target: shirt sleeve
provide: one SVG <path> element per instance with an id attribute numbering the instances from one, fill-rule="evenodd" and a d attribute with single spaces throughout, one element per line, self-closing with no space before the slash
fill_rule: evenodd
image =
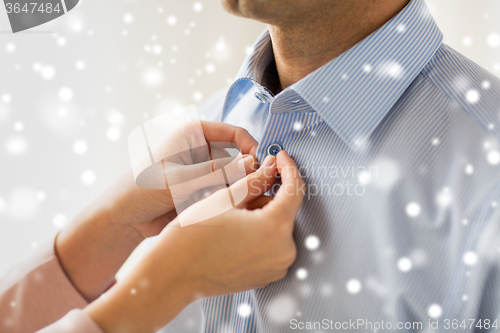
<path id="1" fill-rule="evenodd" d="M 6 276 L 0 278 L 0 332 L 16 333 L 35 332 L 57 321 L 67 314 L 66 319 L 53 325 L 56 329 L 68 321 L 67 318 L 75 318 L 75 323 L 82 323 L 90 327 L 89 321 L 93 321 L 82 312 L 68 312 L 74 309 L 81 309 L 89 303 L 75 288 L 62 269 L 54 249 L 54 244 L 41 250 L 38 255 L 11 270 Z M 100 332 L 95 327 L 93 331 L 87 328 L 86 332 Z M 79 330 L 71 331 L 65 330 L 69 332 L 80 332 Z M 45 331 L 41 332 L 60 332 L 56 331 Z"/>
<path id="2" fill-rule="evenodd" d="M 86 313 L 79 309 L 74 309 L 61 319 L 47 327 L 35 333 L 104 333 L 100 327 L 95 323 L 93 319 L 89 317 Z"/>

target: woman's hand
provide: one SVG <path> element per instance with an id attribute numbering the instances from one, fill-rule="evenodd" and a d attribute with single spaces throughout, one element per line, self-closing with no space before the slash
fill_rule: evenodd
<path id="1" fill-rule="evenodd" d="M 255 156 L 258 144 L 255 140 L 245 129 L 220 122 L 201 121 L 202 135 L 206 146 L 201 149 L 192 149 L 200 144 L 199 131 L 195 126 L 199 126 L 199 122 L 188 122 L 181 128 L 172 133 L 167 134 L 160 143 L 152 147 L 153 155 L 157 156 L 156 160 L 175 155 L 175 159 L 165 163 L 169 176 L 169 182 L 174 179 L 185 182 L 182 193 L 175 193 L 177 205 L 181 204 L 191 196 L 195 191 L 217 184 L 211 177 L 212 169 L 217 169 L 233 160 L 229 155 L 223 155 L 225 151 L 214 151 L 213 147 L 209 150 L 205 147 L 210 147 L 214 143 L 231 143 L 240 147 L 245 168 L 247 174 L 255 170 Z M 161 185 L 166 189 L 149 189 L 138 187 L 130 169 L 116 184 L 97 201 L 101 203 L 107 201 L 112 208 L 109 212 L 111 220 L 115 223 L 133 227 L 145 238 L 156 235 L 176 216 L 176 212 L 172 193 L 169 186 L 165 186 L 165 182 L 163 172 L 160 176 L 160 184 L 152 184 L 157 188 Z M 177 153 L 182 150 L 182 154 Z"/>
<path id="2" fill-rule="evenodd" d="M 70 226 L 59 234 L 55 243 L 55 248 L 63 268 L 71 281 L 84 297 L 89 301 L 94 300 L 113 284 L 115 274 L 130 254 L 144 238 L 158 234 L 176 215 L 170 189 L 155 190 L 137 187 L 131 168 L 119 178 L 117 182 L 80 214 Z M 206 142 L 230 142 L 239 146 L 242 153 L 254 156 L 257 148 L 257 143 L 245 129 L 222 123 L 201 121 Z M 168 146 L 174 143 L 179 144 L 190 141 L 185 128 L 181 129 L 165 137 L 163 141 L 163 147 L 168 150 Z M 250 158 L 245 165 L 247 172 L 253 171 L 254 158 Z M 163 149 L 161 144 L 154 149 Z M 165 153 L 164 157 L 169 156 L 167 151 L 159 153 Z"/>
<path id="3" fill-rule="evenodd" d="M 180 227 L 177 218 L 163 230 L 152 248 L 130 275 L 89 306 L 84 310 L 107 332 L 155 332 L 171 320 L 188 304 L 198 298 L 233 293 L 264 286 L 285 276 L 288 268 L 295 261 L 296 247 L 292 237 L 295 216 L 300 207 L 304 192 L 304 186 L 297 167 L 286 152 L 279 152 L 275 163 L 274 157 L 269 156 L 258 171 L 237 182 L 230 187 L 232 192 L 237 192 L 248 186 L 248 194 L 237 207 L 205 221 L 190 226 Z M 192 206 L 180 215 L 189 214 L 189 210 L 202 210 L 209 205 L 216 205 L 226 193 L 222 190 Z M 275 181 L 276 168 L 281 173 L 282 185 L 276 196 L 272 199 L 263 195 Z"/>

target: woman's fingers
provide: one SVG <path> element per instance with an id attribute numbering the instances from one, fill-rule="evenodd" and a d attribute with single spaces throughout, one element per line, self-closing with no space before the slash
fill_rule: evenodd
<path id="1" fill-rule="evenodd" d="M 246 209 L 251 210 L 260 209 L 264 207 L 266 205 L 273 200 L 273 197 L 267 196 L 268 195 L 264 195 L 250 202 L 246 205 Z"/>
<path id="2" fill-rule="evenodd" d="M 269 155 L 264 161 L 259 169 L 245 178 L 237 182 L 230 187 L 230 190 L 234 198 L 237 208 L 244 208 L 247 204 L 260 197 L 271 188 L 271 186 L 275 183 L 276 177 L 276 165 L 274 156 Z"/>
<path id="3" fill-rule="evenodd" d="M 255 156 L 257 150 L 258 142 L 243 128 L 219 122 L 201 121 L 201 125 L 207 142 L 230 142 L 235 144 L 239 146 L 242 154 L 249 154 Z"/>
<path id="4" fill-rule="evenodd" d="M 256 161 L 254 157 L 250 154 L 246 154 L 246 155 L 235 157 L 222 158 L 213 160 L 212 163 L 213 170 L 216 171 L 224 168 L 224 171 L 227 183 L 230 185 L 234 183 L 249 174 L 255 171 L 256 167 Z"/>
<path id="5" fill-rule="evenodd" d="M 279 174 L 280 172 L 282 184 L 273 200 L 262 209 L 267 212 L 281 216 L 285 216 L 293 219 L 300 208 L 305 192 L 304 182 L 300 175 L 298 167 L 286 151 L 281 151 L 276 158 L 276 163 Z"/>
<path id="6" fill-rule="evenodd" d="M 165 169 L 167 180 L 169 187 L 184 183 L 186 190 L 193 191 L 207 187 L 226 183 L 231 184 L 244 177 L 255 170 L 255 159 L 250 155 L 242 155 L 235 157 L 227 157 L 190 165 L 182 165 L 165 163 Z M 224 173 L 218 171 L 222 169 Z"/>

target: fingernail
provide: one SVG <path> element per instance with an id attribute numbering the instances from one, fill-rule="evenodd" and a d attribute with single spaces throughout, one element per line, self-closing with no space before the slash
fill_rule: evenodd
<path id="1" fill-rule="evenodd" d="M 275 162 L 275 156 L 272 155 L 268 155 L 264 160 L 262 164 L 259 166 L 262 168 L 268 167 L 272 166 Z"/>
<path id="2" fill-rule="evenodd" d="M 251 172 L 255 171 L 255 160 L 253 156 L 251 155 L 244 155 L 243 157 L 243 161 L 245 168 L 245 169 L 247 172 Z"/>

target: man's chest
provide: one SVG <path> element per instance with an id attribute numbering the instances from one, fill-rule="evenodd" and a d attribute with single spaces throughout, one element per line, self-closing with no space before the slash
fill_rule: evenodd
<path id="1" fill-rule="evenodd" d="M 229 114 L 227 120 L 248 129 L 259 140 L 258 159 L 263 160 L 270 145 L 278 144 L 294 158 L 306 183 L 306 193 L 303 206 L 297 218 L 295 235 L 299 255 L 287 278 L 275 287 L 288 289 L 304 315 L 322 299 L 330 305 L 321 310 L 325 314 L 343 314 L 347 308 L 334 306 L 340 298 L 367 316 L 377 318 L 381 313 L 366 309 L 366 304 L 380 304 L 379 309 L 394 320 L 398 315 L 396 309 L 400 302 L 409 302 L 415 310 L 414 316 L 425 318 L 429 307 L 436 303 L 449 315 L 456 314 L 463 295 L 467 293 L 468 283 L 480 239 L 484 238 L 484 228 L 496 214 L 495 194 L 491 192 L 487 179 L 494 179 L 495 168 L 485 157 L 483 144 L 491 140 L 480 127 L 469 120 L 467 115 L 451 114 L 449 110 L 393 109 L 373 133 L 357 147 L 349 147 L 316 113 L 270 114 L 261 110 L 247 115 L 240 110 Z M 338 298 L 329 300 L 327 294 L 334 288 Z M 262 291 L 262 297 L 267 297 L 272 288 Z M 308 246 L 311 242 L 319 244 L 315 249 Z"/>
<path id="2" fill-rule="evenodd" d="M 299 255 L 286 278 L 260 290 L 205 300 L 199 309 L 207 316 L 205 331 L 235 325 L 234 331 L 248 331 L 277 332 L 290 330 L 290 320 L 312 322 L 327 318 L 337 321 L 362 319 L 374 322 L 426 321 L 439 313 L 440 318 L 475 318 L 481 303 L 481 293 L 474 288 L 485 283 L 491 262 L 485 259 L 499 248 L 494 239 L 500 233 L 491 229 L 492 221 L 498 217 L 498 199 L 492 185 L 496 178 L 497 168 L 488 158 L 488 152 L 498 148 L 496 142 L 465 114 L 449 109 L 394 108 L 371 135 L 355 147 L 349 146 L 315 113 L 270 114 L 268 107 L 252 98 L 243 99 L 223 120 L 245 128 L 259 141 L 258 158 L 263 160 L 270 145 L 278 144 L 290 154 L 297 164 L 306 184 L 304 203 L 298 215 L 294 235 Z M 237 309 L 242 303 L 250 305 L 253 311 L 251 317 L 241 318 Z M 215 308 L 220 315 L 213 315 Z"/>

